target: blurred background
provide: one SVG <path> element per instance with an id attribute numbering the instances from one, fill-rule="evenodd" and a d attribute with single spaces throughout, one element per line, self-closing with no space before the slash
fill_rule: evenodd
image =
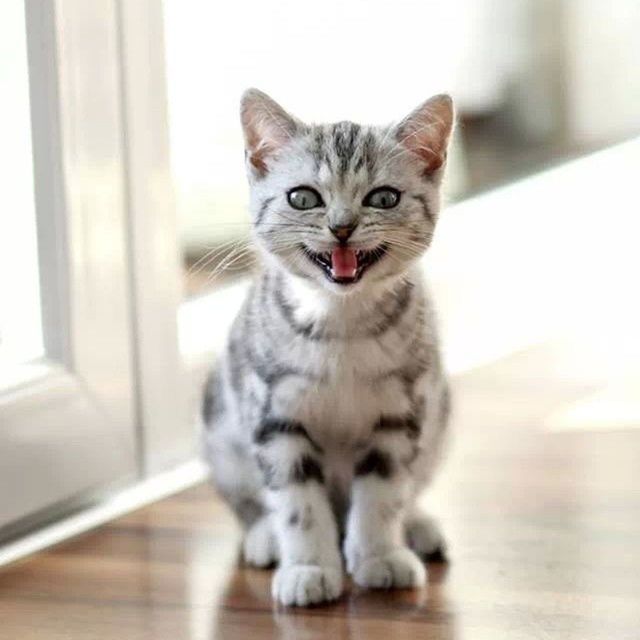
<path id="1" fill-rule="evenodd" d="M 440 308 L 447 364 L 453 375 L 538 343 L 561 340 L 563 358 L 545 362 L 580 387 L 574 403 L 561 404 L 543 420 L 545 429 L 636 428 L 640 425 L 640 356 L 637 245 L 640 226 L 635 185 L 640 164 L 640 3 L 636 0 L 324 0 L 320 2 L 241 0 L 229 3 L 189 0 L 0 1 L 0 173 L 3 177 L 0 243 L 0 539 L 7 539 L 126 485 L 196 459 L 194 420 L 202 376 L 224 344 L 226 330 L 243 295 L 252 257 L 243 251 L 250 230 L 238 105 L 242 90 L 253 85 L 265 91 L 303 120 L 384 123 L 400 119 L 431 94 L 447 91 L 454 97 L 459 116 L 446 185 L 447 208 L 425 265 Z"/>
<path id="2" fill-rule="evenodd" d="M 165 0 L 165 22 L 171 149 L 183 261 L 186 273 L 208 251 L 217 246 L 211 260 L 200 262 L 185 281 L 185 296 L 195 295 L 243 270 L 248 260 L 238 260 L 221 274 L 217 268 L 221 261 L 234 259 L 228 241 L 245 233 L 247 192 L 242 159 L 242 139 L 238 121 L 238 99 L 245 87 L 257 85 L 302 119 L 313 121 L 355 120 L 374 124 L 398 120 L 431 94 L 447 91 L 454 95 L 460 121 L 448 181 L 449 202 L 460 200 L 627 138 L 640 132 L 640 44 L 636 34 L 640 21 L 640 4 L 634 0 L 477 0 L 428 1 L 399 0 L 392 5 L 381 0 L 324 0 L 319 6 L 288 0 L 274 4 L 247 0 L 226 5 L 180 0 Z"/>

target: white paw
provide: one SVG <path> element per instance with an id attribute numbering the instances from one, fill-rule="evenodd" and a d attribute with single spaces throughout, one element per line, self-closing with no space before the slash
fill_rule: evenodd
<path id="1" fill-rule="evenodd" d="M 354 568 L 352 575 L 355 582 L 363 587 L 382 589 L 397 588 L 415 588 L 424 586 L 426 582 L 426 569 L 417 555 L 407 548 L 401 547 L 382 555 L 371 556 L 361 559 Z"/>
<path id="2" fill-rule="evenodd" d="M 339 567 L 311 565 L 292 565 L 282 567 L 275 573 L 272 584 L 272 596 L 283 605 L 306 606 L 334 600 L 338 598 L 342 592 L 343 584 L 342 572 Z"/>
<path id="3" fill-rule="evenodd" d="M 268 518 L 262 518 L 251 526 L 245 535 L 243 543 L 243 553 L 244 561 L 248 564 L 256 567 L 263 568 L 268 567 L 276 562 L 278 558 L 276 540 L 272 528 L 271 523 Z"/>
<path id="4" fill-rule="evenodd" d="M 438 553 L 445 557 L 447 547 L 442 533 L 436 521 L 425 515 L 418 515 L 409 520 L 406 525 L 406 535 L 407 543 L 411 549 L 417 553 L 420 557 L 425 558 L 433 554 Z"/>

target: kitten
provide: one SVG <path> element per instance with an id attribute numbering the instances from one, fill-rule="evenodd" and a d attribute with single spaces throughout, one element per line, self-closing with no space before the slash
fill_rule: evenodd
<path id="1" fill-rule="evenodd" d="M 243 95 L 241 107 L 255 239 L 262 267 L 232 328 L 226 352 L 207 382 L 203 407 L 206 449 L 215 484 L 245 525 L 244 558 L 256 567 L 280 564 L 271 584 L 274 598 L 286 605 L 306 605 L 336 599 L 343 590 L 342 544 L 347 570 L 358 585 L 371 588 L 416 587 L 425 584 L 425 568 L 420 558 L 443 547 L 436 524 L 415 509 L 416 497 L 430 480 L 439 456 L 447 420 L 449 401 L 430 301 L 423 287 L 418 260 L 431 243 L 439 209 L 439 192 L 453 120 L 452 100 L 444 95 L 432 97 L 397 125 L 379 128 L 346 122 L 328 125 L 307 125 L 292 117 L 266 95 L 252 88 Z"/>

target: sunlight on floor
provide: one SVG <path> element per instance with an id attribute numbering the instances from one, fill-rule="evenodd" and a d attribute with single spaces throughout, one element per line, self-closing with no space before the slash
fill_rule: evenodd
<path id="1" fill-rule="evenodd" d="M 554 431 L 560 431 L 583 430 L 587 431 L 610 430 L 640 429 L 640 377 L 636 377 L 608 386 L 602 390 L 551 414 L 544 423 L 545 428 Z"/>

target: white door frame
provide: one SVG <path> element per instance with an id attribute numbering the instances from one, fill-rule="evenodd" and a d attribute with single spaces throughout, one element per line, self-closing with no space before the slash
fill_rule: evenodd
<path id="1" fill-rule="evenodd" d="M 58 517 L 80 503 L 192 457 L 194 446 L 193 429 L 186 416 L 176 322 L 180 278 L 173 201 L 170 188 L 161 3 L 150 0 L 131 2 L 124 0 L 26 0 L 26 13 L 32 129 L 45 359 L 15 368 L 15 383 L 0 390 L 0 537 L 46 518 Z"/>
<path id="2" fill-rule="evenodd" d="M 165 68 L 164 15 L 162 3 L 155 0 L 118 0 L 120 36 L 123 110 L 125 133 L 125 151 L 134 303 L 133 318 L 135 337 L 141 455 L 144 474 L 165 470 L 196 455 L 194 432 L 187 410 L 187 384 L 178 345 L 177 312 L 182 297 L 180 261 L 176 214 L 171 173 Z"/>
<path id="3" fill-rule="evenodd" d="M 136 447 L 134 382 L 125 195 L 123 177 L 124 164 L 119 93 L 119 66 L 116 17 L 111 1 L 85 3 L 80 0 L 25 2 L 29 66 L 36 212 L 37 216 L 45 359 L 24 367 L 19 384 L 3 389 L 0 398 L 1 445 L 0 450 L 0 525 L 13 525 L 60 504 L 114 484 L 130 481 L 138 476 L 138 452 Z"/>

